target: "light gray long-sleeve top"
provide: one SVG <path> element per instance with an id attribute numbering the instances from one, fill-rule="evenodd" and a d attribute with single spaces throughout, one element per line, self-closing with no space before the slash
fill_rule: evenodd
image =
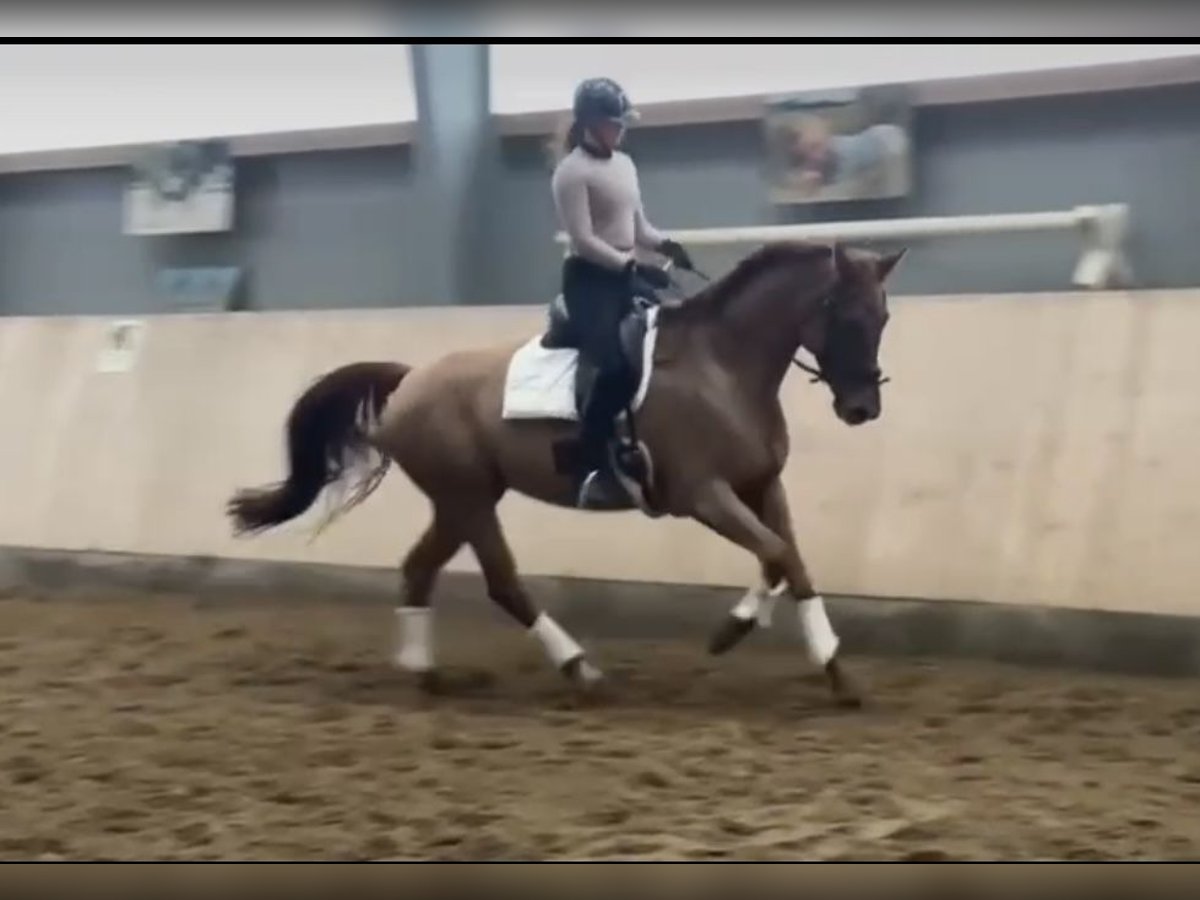
<path id="1" fill-rule="evenodd" d="M 552 180 L 552 191 L 560 223 L 569 238 L 570 252 L 607 268 L 619 270 L 633 257 L 635 248 L 655 249 L 666 237 L 649 223 L 643 209 L 637 172 L 631 157 L 617 150 L 607 159 L 595 158 L 578 146 L 564 157 L 556 168 Z"/>

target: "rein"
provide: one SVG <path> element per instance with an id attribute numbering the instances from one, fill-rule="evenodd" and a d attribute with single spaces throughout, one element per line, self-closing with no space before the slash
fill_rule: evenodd
<path id="1" fill-rule="evenodd" d="M 811 366 L 795 356 L 791 360 L 792 364 L 811 376 L 810 383 L 826 382 L 831 384 L 827 375 L 818 367 Z M 684 294 L 684 290 L 677 280 L 670 274 L 675 262 L 669 259 L 662 268 L 670 278 L 672 284 L 680 294 Z M 693 267 L 689 270 L 705 282 L 711 284 L 712 278 L 697 268 Z M 889 382 L 890 378 L 876 373 L 874 377 L 875 383 L 880 386 Z M 822 307 L 828 307 L 828 297 L 826 297 Z"/>

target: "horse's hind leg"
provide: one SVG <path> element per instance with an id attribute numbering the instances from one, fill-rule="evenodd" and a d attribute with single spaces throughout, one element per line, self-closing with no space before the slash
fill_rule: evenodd
<path id="1" fill-rule="evenodd" d="M 581 646 L 548 614 L 535 606 L 521 584 L 512 552 L 504 535 L 496 511 L 492 509 L 472 522 L 468 540 L 483 572 L 490 598 L 537 639 L 551 662 L 571 680 L 584 687 L 597 683 L 602 677 L 601 672 L 589 663 Z"/>
<path id="2" fill-rule="evenodd" d="M 835 697 L 844 705 L 861 705 L 861 697 L 842 669 L 838 655 L 840 643 L 826 615 L 823 599 L 815 590 L 795 543 L 785 493 L 781 483 L 775 478 L 762 494 L 758 513 L 745 504 L 727 484 L 715 484 L 698 499 L 696 518 L 713 530 L 755 554 L 760 562 L 766 584 L 772 587 L 782 581 L 797 602 L 801 632 L 811 659 L 824 669 Z M 726 622 L 710 644 L 710 649 L 727 650 L 751 629 L 761 610 L 760 604 L 774 601 L 764 592 L 752 593 L 731 612 L 731 618 L 743 621 Z"/>
<path id="3" fill-rule="evenodd" d="M 435 511 L 434 520 L 407 554 L 401 566 L 401 601 L 396 610 L 399 630 L 394 661 L 397 666 L 418 675 L 424 687 L 435 686 L 431 596 L 439 572 L 464 543 L 462 532 L 450 518 Z"/>

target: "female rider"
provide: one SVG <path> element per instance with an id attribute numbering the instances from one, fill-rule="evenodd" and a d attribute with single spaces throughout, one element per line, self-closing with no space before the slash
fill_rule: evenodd
<path id="1" fill-rule="evenodd" d="M 636 249 L 656 250 L 684 269 L 693 266 L 684 248 L 655 229 L 644 214 L 636 168 L 631 158 L 619 150 L 627 125 L 638 117 L 621 87 L 609 78 L 584 80 L 576 89 L 566 154 L 553 172 L 552 191 L 560 223 L 569 238 L 569 250 L 562 269 L 562 295 L 581 351 L 597 369 L 596 380 L 584 404 L 576 472 L 579 488 L 577 507 L 584 509 L 619 508 L 626 498 L 609 462 L 607 447 L 615 426 L 615 419 L 636 390 L 620 349 L 619 324 L 632 307 L 635 285 L 639 280 L 652 289 L 662 289 L 670 283 L 664 270 L 638 262 Z"/>

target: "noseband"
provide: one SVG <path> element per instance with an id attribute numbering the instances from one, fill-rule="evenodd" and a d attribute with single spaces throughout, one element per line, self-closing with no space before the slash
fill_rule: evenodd
<path id="1" fill-rule="evenodd" d="M 849 382 L 880 386 L 887 383 L 891 380 L 889 376 L 883 376 L 881 371 L 877 368 L 869 373 L 863 373 L 861 377 L 851 379 L 846 377 L 841 380 L 843 384 Z M 793 357 L 792 363 L 801 370 L 811 375 L 810 383 L 826 382 L 832 386 L 832 380 L 820 369 L 809 365 L 798 358 Z"/>
<path id="2" fill-rule="evenodd" d="M 823 297 L 819 309 L 827 314 L 826 346 L 832 345 L 835 349 L 822 354 L 825 358 L 817 357 L 818 367 L 810 366 L 795 356 L 792 360 L 793 365 L 812 376 L 809 383 L 825 382 L 833 389 L 835 380 L 843 387 L 856 386 L 881 386 L 891 380 L 876 366 L 862 369 L 851 360 L 840 360 L 837 348 L 842 348 L 859 340 L 859 332 L 857 326 L 841 323 L 829 314 L 833 305 L 833 296 L 831 292 Z M 832 371 L 837 374 L 826 374 Z"/>

